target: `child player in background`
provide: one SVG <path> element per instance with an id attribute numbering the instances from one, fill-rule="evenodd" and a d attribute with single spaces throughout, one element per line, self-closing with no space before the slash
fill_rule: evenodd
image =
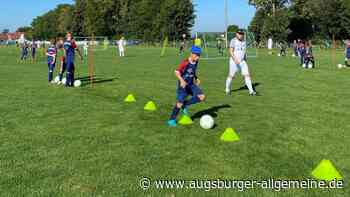
<path id="1" fill-rule="evenodd" d="M 22 45 L 21 56 L 21 61 L 25 61 L 27 59 L 28 53 L 28 49 L 29 47 L 27 42 L 25 40 Z"/>
<path id="2" fill-rule="evenodd" d="M 183 34 L 180 40 L 180 44 L 179 53 L 181 55 L 185 52 L 186 44 L 187 40 L 186 42 L 186 34 Z"/>
<path id="3" fill-rule="evenodd" d="M 168 122 L 168 126 L 174 127 L 178 125 L 176 120 L 178 115 L 181 110 L 184 114 L 188 115 L 188 111 L 187 108 L 191 105 L 204 101 L 205 97 L 202 91 L 198 86 L 200 85 L 200 81 L 197 76 L 196 73 L 198 66 L 199 61 L 201 52 L 200 48 L 194 45 L 191 50 L 191 54 L 189 58 L 183 61 L 176 70 L 175 74 L 178 79 L 177 96 L 177 101 L 175 106 L 171 114 L 170 119 Z M 193 97 L 187 101 L 186 99 L 190 95 Z"/>
<path id="4" fill-rule="evenodd" d="M 32 40 L 31 49 L 32 61 L 35 62 L 36 56 L 37 43 L 36 43 L 35 39 Z"/>
<path id="5" fill-rule="evenodd" d="M 306 66 L 303 68 L 314 68 L 315 66 L 315 62 L 313 54 L 312 46 L 311 41 L 306 41 L 305 44 L 305 49 L 304 62 L 303 66 Z"/>
<path id="6" fill-rule="evenodd" d="M 48 47 L 46 55 L 47 55 L 48 67 L 49 70 L 48 75 L 48 82 L 50 83 L 54 83 L 53 78 L 53 74 L 56 62 L 56 58 L 57 52 L 55 45 L 55 41 L 53 39 L 50 43 L 49 47 Z"/>
<path id="7" fill-rule="evenodd" d="M 350 67 L 350 39 L 346 41 L 345 58 L 345 66 Z"/>
<path id="8" fill-rule="evenodd" d="M 118 47 L 119 55 L 120 57 L 124 57 L 125 55 L 125 47 L 126 43 L 124 37 L 120 37 L 122 38 L 118 41 Z"/>

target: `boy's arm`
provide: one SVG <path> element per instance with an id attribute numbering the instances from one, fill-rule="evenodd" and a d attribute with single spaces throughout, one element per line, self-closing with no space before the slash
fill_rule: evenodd
<path id="1" fill-rule="evenodd" d="M 175 75 L 178 79 L 180 82 L 180 86 L 183 88 L 185 88 L 187 85 L 186 81 L 185 81 L 181 75 L 181 74 L 184 70 L 186 68 L 187 64 L 186 62 L 182 62 L 179 66 L 175 71 Z"/>
<path id="2" fill-rule="evenodd" d="M 235 58 L 234 52 L 236 50 L 232 47 L 230 47 L 230 52 L 231 56 L 236 64 L 239 64 L 240 62 L 236 56 Z"/>
<path id="3" fill-rule="evenodd" d="M 79 46 L 78 48 L 74 39 L 74 44 L 73 48 L 78 52 L 78 56 L 79 55 L 81 60 L 83 60 L 83 57 L 79 48 Z"/>

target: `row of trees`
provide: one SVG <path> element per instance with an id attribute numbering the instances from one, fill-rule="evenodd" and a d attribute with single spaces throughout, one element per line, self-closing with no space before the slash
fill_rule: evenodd
<path id="1" fill-rule="evenodd" d="M 62 36 L 68 31 L 72 31 L 77 36 L 106 36 L 113 39 L 117 36 L 125 36 L 129 38 L 141 39 L 147 41 L 155 41 L 160 40 L 167 36 L 171 39 L 178 37 L 183 34 L 189 34 L 194 24 L 194 7 L 191 0 L 75 0 L 74 5 L 66 4 L 59 5 L 54 9 L 34 19 L 31 25 L 33 36 L 39 39 L 47 39 Z"/>
<path id="2" fill-rule="evenodd" d="M 338 40 L 350 38 L 350 0 L 249 0 L 249 3 L 257 8 L 256 14 L 251 23 L 249 28 L 255 35 L 258 42 L 266 39 L 271 36 L 276 40 L 294 40 L 299 38 L 303 39 L 330 40 L 334 39 Z"/>

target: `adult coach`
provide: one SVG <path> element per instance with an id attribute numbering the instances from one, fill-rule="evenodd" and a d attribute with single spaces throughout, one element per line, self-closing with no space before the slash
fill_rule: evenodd
<path id="1" fill-rule="evenodd" d="M 226 90 L 225 88 L 226 95 L 230 95 L 231 93 L 231 87 L 232 81 L 236 73 L 236 72 L 240 70 L 245 80 L 245 83 L 249 91 L 249 95 L 252 96 L 256 96 L 257 94 L 254 90 L 253 88 L 251 79 L 248 66 L 246 62 L 246 43 L 244 39 L 244 30 L 240 30 L 236 32 L 236 37 L 231 40 L 230 45 L 230 55 L 229 70 L 229 74 L 226 81 Z"/>

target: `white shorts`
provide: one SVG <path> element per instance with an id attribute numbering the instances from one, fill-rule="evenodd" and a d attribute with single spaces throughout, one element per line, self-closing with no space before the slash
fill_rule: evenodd
<path id="1" fill-rule="evenodd" d="M 230 62 L 229 73 L 230 76 L 235 76 L 236 72 L 238 72 L 240 70 L 242 75 L 249 75 L 249 69 L 247 64 L 246 61 L 242 61 L 240 64 L 236 64 L 232 58 L 230 58 Z"/>

